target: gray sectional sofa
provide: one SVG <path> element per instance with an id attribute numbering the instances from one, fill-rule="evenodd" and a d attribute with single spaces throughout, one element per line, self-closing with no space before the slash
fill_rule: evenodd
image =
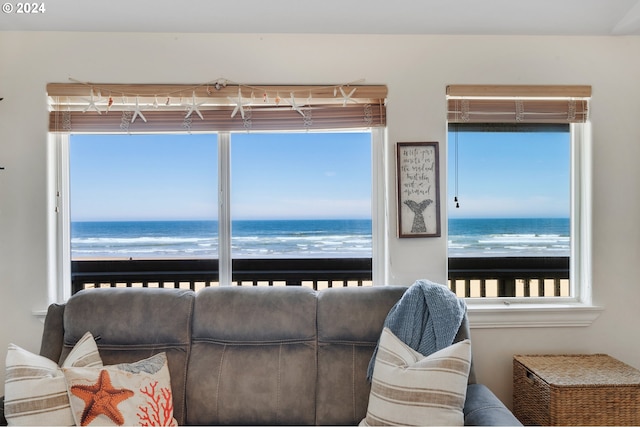
<path id="1" fill-rule="evenodd" d="M 335 288 L 317 291 L 301 287 L 218 287 L 206 288 L 196 293 L 190 290 L 119 288 L 85 290 L 71 297 L 66 304 L 50 306 L 46 317 L 40 354 L 60 363 L 86 331 L 93 333 L 105 365 L 139 360 L 160 352 L 167 352 L 174 399 L 174 417 L 182 425 L 357 425 L 366 415 L 370 386 L 366 378 L 367 368 L 388 312 L 408 288 L 392 286 L 377 287 Z M 518 425 L 518 421 L 487 387 L 476 383 L 472 365 L 464 411 L 466 425 Z M 466 317 L 455 340 L 470 337 Z"/>

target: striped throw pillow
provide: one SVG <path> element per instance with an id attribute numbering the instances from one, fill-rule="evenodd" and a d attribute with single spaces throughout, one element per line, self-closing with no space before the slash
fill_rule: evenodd
<path id="1" fill-rule="evenodd" d="M 31 425 L 70 426 L 75 425 L 69 401 L 64 375 L 58 364 L 46 358 L 32 353 L 13 344 L 9 344 L 6 360 L 5 385 L 5 416 L 9 425 Z M 88 331 L 76 344 L 63 363 L 63 367 L 78 367 L 83 366 L 90 367 L 103 366 L 94 338 Z"/>
<path id="2" fill-rule="evenodd" d="M 389 329 L 385 328 L 382 332 L 376 357 L 366 418 L 359 425 L 464 425 L 463 407 L 465 400 L 471 357 L 471 345 L 469 340 L 462 341 L 425 357 L 408 346 L 393 334 Z"/>

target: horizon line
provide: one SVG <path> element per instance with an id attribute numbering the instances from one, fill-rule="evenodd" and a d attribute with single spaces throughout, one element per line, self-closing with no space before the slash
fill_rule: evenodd
<path id="1" fill-rule="evenodd" d="M 89 222 L 217 222 L 219 219 L 184 219 L 169 218 L 165 219 L 89 219 L 71 220 L 72 223 Z M 244 218 L 232 219 L 231 222 L 238 221 L 341 221 L 364 220 L 372 220 L 372 218 L 353 217 L 351 218 L 346 217 L 344 218 Z M 448 218 L 448 220 L 480 220 L 484 219 L 489 220 L 514 219 L 570 219 L 570 216 L 560 216 L 555 215 L 551 216 L 495 216 L 459 217 Z"/>

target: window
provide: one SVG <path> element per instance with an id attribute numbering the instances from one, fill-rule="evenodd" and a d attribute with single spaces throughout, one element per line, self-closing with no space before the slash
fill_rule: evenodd
<path id="1" fill-rule="evenodd" d="M 570 297 L 569 262 L 571 247 L 571 137 L 569 125 L 530 125 L 522 126 L 453 124 L 449 126 L 448 202 L 448 245 L 450 265 L 460 270 L 466 267 L 478 271 L 480 261 L 488 277 L 465 280 L 464 273 L 460 271 L 461 278 L 451 274 L 451 286 L 460 294 L 471 297 L 493 297 L 504 296 L 521 297 L 554 296 Z M 495 272 L 508 269 L 512 272 L 503 272 L 499 278 Z"/>
<path id="2" fill-rule="evenodd" d="M 230 172 L 231 224 L 219 223 L 217 204 L 219 159 L 216 134 L 91 135 L 87 134 L 72 134 L 69 139 L 69 189 L 72 274 L 80 281 L 80 270 L 110 262 L 109 269 L 121 270 L 128 263 L 137 266 L 136 275 L 143 269 L 157 269 L 170 262 L 176 270 L 193 269 L 193 264 L 184 260 L 217 260 L 219 253 L 230 253 L 234 264 L 231 269 L 233 282 L 268 282 L 268 277 L 287 276 L 280 270 L 287 269 L 292 258 L 304 259 L 316 272 L 325 269 L 333 270 L 330 276 L 339 279 L 335 262 L 349 262 L 352 268 L 369 269 L 359 284 L 370 284 L 372 248 L 371 193 L 371 132 L 332 132 L 288 133 L 234 133 L 230 135 L 231 146 L 230 155 Z M 231 246 L 227 247 L 219 241 L 219 227 L 231 229 Z M 149 287 L 149 280 L 118 278 L 122 284 L 138 280 Z M 151 285 L 176 286 L 153 277 Z M 255 263 L 256 259 L 277 259 L 265 264 Z M 107 272 L 102 270 L 102 281 L 106 280 Z M 316 288 L 323 285 L 305 281 Z M 350 278 L 358 280 L 358 273 Z"/>
<path id="3" fill-rule="evenodd" d="M 449 86 L 448 91 L 449 118 L 448 147 L 448 213 L 449 285 L 461 296 L 486 298 L 509 297 L 540 301 L 548 300 L 590 302 L 588 266 L 589 246 L 588 228 L 589 218 L 588 186 L 589 182 L 588 160 L 587 109 L 590 87 L 484 86 Z"/>
<path id="4" fill-rule="evenodd" d="M 117 86 L 81 87 L 74 85 L 49 85 L 51 142 L 57 173 L 55 188 L 57 210 L 52 265 L 56 283 L 74 282 L 75 291 L 85 286 L 199 287 L 218 283 L 263 285 L 296 284 L 317 287 L 370 284 L 376 250 L 374 198 L 381 198 L 372 182 L 382 149 L 382 132 L 370 130 L 385 123 L 383 100 L 374 106 L 369 102 L 387 91 L 361 87 L 364 99 L 353 96 L 355 88 L 342 98 L 331 94 L 333 88 L 304 87 L 307 108 L 297 107 L 291 86 L 288 99 L 276 99 L 278 88 L 261 88 L 263 106 L 242 97 L 242 88 L 220 88 L 221 94 L 202 88 L 187 88 L 193 95 L 188 102 L 173 106 L 168 95 L 165 109 L 154 102 L 163 86 L 140 86 L 133 101 L 123 96 L 121 106 L 108 97 L 108 114 L 99 113 L 97 99 Z M 58 294 L 67 297 L 70 291 L 60 288 Z M 311 102 L 315 90 L 319 100 Z M 74 91 L 84 91 L 84 98 Z"/>

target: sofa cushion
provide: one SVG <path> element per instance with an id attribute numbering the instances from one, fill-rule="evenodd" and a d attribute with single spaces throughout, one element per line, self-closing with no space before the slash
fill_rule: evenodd
<path id="1" fill-rule="evenodd" d="M 200 290 L 195 301 L 192 350 L 187 381 L 187 424 L 247 424 L 251 425 L 270 424 L 313 424 L 315 415 L 316 365 L 316 297 L 314 291 L 300 287 L 217 287 Z"/>
<path id="2" fill-rule="evenodd" d="M 471 345 L 469 340 L 461 341 L 425 357 L 411 348 L 392 333 L 388 328 L 384 328 L 380 340 L 373 375 L 371 393 L 366 417 L 362 420 L 361 425 L 464 425 L 463 409 L 465 401 L 471 358 Z"/>
<path id="3" fill-rule="evenodd" d="M 71 410 L 64 377 L 62 371 L 54 361 L 27 351 L 11 343 L 8 349 L 6 360 L 5 397 L 5 417 L 11 425 L 57 425 L 66 426 L 75 425 Z M 86 333 L 71 351 L 62 367 L 103 366 L 93 337 L 90 333 Z"/>
<path id="4" fill-rule="evenodd" d="M 83 290 L 74 295 L 67 301 L 64 313 L 64 346 L 62 350 L 61 359 L 65 358 L 70 347 L 87 331 L 91 331 L 96 338 L 99 351 L 105 365 L 136 362 L 162 352 L 166 353 L 170 372 L 174 403 L 174 415 L 179 424 L 184 424 L 186 408 L 185 397 L 185 385 L 191 338 L 191 319 L 195 297 L 195 293 L 189 290 L 154 288 L 105 288 Z"/>
<path id="5" fill-rule="evenodd" d="M 465 418 L 465 425 L 470 426 L 517 426 L 522 425 L 518 419 L 513 414 L 497 397 L 485 384 L 470 384 L 467 388 L 464 410 Z"/>
<path id="6" fill-rule="evenodd" d="M 381 287 L 333 288 L 318 291 L 318 382 L 316 424 L 321 425 L 356 425 L 366 414 L 370 385 L 367 379 L 367 369 L 388 312 L 408 288 L 397 286 L 379 286 Z"/>

